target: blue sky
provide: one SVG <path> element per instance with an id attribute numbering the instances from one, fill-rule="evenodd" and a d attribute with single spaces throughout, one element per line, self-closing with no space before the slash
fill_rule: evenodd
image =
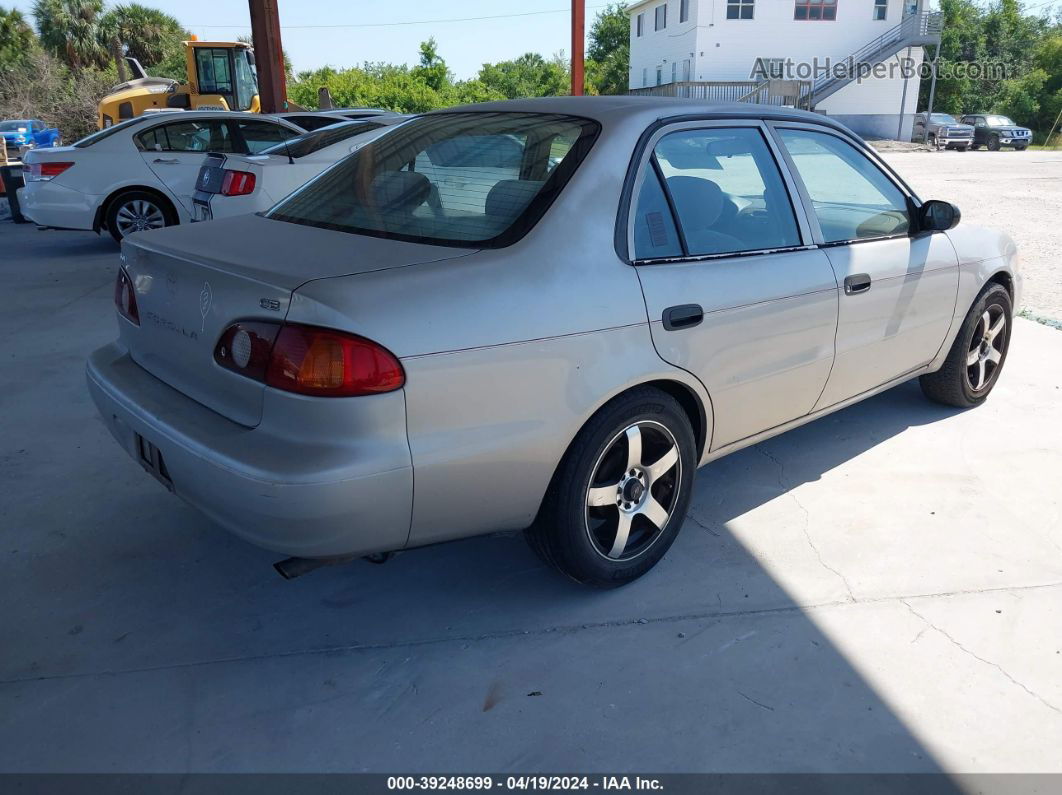
<path id="1" fill-rule="evenodd" d="M 561 50 L 569 53 L 570 0 L 526 0 L 518 3 L 511 0 L 451 0 L 446 3 L 411 0 L 403 2 L 380 2 L 376 0 L 279 0 L 283 43 L 297 71 L 326 65 L 349 66 L 368 61 L 415 63 L 420 42 L 433 35 L 450 69 L 461 79 L 474 76 L 482 63 L 508 59 L 533 50 L 547 57 Z M 247 4 L 238 0 L 137 0 L 175 16 L 198 38 L 227 40 L 250 33 Z M 498 16 L 520 14 L 508 18 L 410 24 L 418 21 Z M 586 0 L 588 24 L 606 0 Z M 14 0 L 14 5 L 29 15 L 33 0 Z M 0 0 L 0 4 L 9 5 L 12 0 Z"/>

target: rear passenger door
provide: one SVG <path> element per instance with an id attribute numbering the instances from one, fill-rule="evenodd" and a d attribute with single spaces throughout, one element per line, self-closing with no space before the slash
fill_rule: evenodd
<path id="1" fill-rule="evenodd" d="M 193 196 L 199 171 L 207 152 L 231 153 L 236 151 L 228 123 L 223 119 L 183 119 L 154 126 L 138 134 L 135 139 L 145 163 L 190 215 L 193 210 Z"/>
<path id="2" fill-rule="evenodd" d="M 813 245 L 809 226 L 789 176 L 778 166 L 779 154 L 765 124 L 751 121 L 695 122 L 662 128 L 650 140 L 635 179 L 627 238 L 628 252 L 642 284 L 655 348 L 664 359 L 695 374 L 705 385 L 711 398 L 715 424 L 710 447 L 714 450 L 808 414 L 819 399 L 831 369 L 837 318 L 837 284 L 828 257 Z"/>
<path id="3" fill-rule="evenodd" d="M 863 150 L 839 132 L 808 125 L 777 124 L 773 126 L 810 213 L 812 233 L 828 257 L 841 285 L 835 361 L 828 383 L 815 409 L 825 408 L 868 391 L 925 365 L 935 357 L 950 329 L 956 297 L 958 274 L 955 250 L 944 234 L 914 234 L 913 197 Z"/>

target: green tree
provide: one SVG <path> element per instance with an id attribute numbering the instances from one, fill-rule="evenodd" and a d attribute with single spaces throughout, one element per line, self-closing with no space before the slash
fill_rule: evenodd
<path id="1" fill-rule="evenodd" d="M 630 21 L 623 3 L 609 5 L 598 13 L 590 30 L 587 52 L 586 75 L 587 88 L 594 94 L 626 94 L 629 85 L 630 51 L 629 47 Z"/>
<path id="2" fill-rule="evenodd" d="M 183 55 L 182 40 L 190 36 L 177 19 L 161 11 L 135 3 L 118 5 L 109 10 L 100 17 L 98 24 L 101 45 L 107 49 L 115 63 L 120 80 L 124 80 L 126 72 L 123 55 L 135 58 L 145 67 L 161 63 L 177 54 Z"/>
<path id="3" fill-rule="evenodd" d="M 0 6 L 0 69 L 23 62 L 37 46 L 37 38 L 33 30 L 18 9 L 7 10 Z"/>
<path id="4" fill-rule="evenodd" d="M 553 96 L 569 93 L 570 83 L 568 73 L 557 59 L 548 61 L 538 53 L 527 53 L 516 59 L 490 64 L 483 64 L 477 77 L 484 86 L 506 98 Z"/>
<path id="5" fill-rule="evenodd" d="M 99 18 L 103 10 L 103 0 L 35 0 L 32 13 L 36 21 L 42 47 L 60 59 L 65 65 L 74 70 L 90 67 L 104 67 L 110 59 L 107 48 L 100 44 Z"/>
<path id="6" fill-rule="evenodd" d="M 433 37 L 420 44 L 420 58 L 418 66 L 412 70 L 413 76 L 422 81 L 430 88 L 436 91 L 441 91 L 452 82 L 450 74 L 445 62 L 438 53 L 436 41 Z"/>

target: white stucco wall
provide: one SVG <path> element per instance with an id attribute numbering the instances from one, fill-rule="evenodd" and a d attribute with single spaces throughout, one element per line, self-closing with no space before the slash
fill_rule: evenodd
<path id="1" fill-rule="evenodd" d="M 888 0 L 886 20 L 874 19 L 874 0 L 837 0 L 837 20 L 794 20 L 794 0 L 756 0 L 753 20 L 731 20 L 726 18 L 727 0 L 690 0 L 690 21 L 679 23 L 679 0 L 649 0 L 629 6 L 631 21 L 631 66 L 629 87 L 642 87 L 643 69 L 649 86 L 656 85 L 656 68 L 662 68 L 662 84 L 672 82 L 672 63 L 676 63 L 676 79 L 682 80 L 684 60 L 691 60 L 691 81 L 749 81 L 757 57 L 791 59 L 796 64 L 826 68 L 828 59 L 839 61 L 897 25 L 902 19 L 904 0 Z M 822 102 L 819 108 L 831 115 L 898 115 L 904 80 L 897 71 L 892 77 L 872 77 L 850 84 Z M 905 113 L 914 113 L 916 106 L 920 79 L 916 76 L 909 80 Z M 668 24 L 664 30 L 654 31 L 654 8 L 664 4 L 668 5 Z M 644 14 L 643 36 L 634 35 L 637 14 Z M 916 66 L 922 62 L 923 50 L 916 46 L 910 53 Z M 814 79 L 810 71 L 792 74 L 795 79 Z"/>

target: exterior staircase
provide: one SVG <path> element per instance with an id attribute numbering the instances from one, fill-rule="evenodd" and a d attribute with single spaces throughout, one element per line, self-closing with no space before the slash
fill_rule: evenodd
<path id="1" fill-rule="evenodd" d="M 944 16 L 939 12 L 919 12 L 903 19 L 899 24 L 868 43 L 842 60 L 839 64 L 833 63 L 830 73 L 812 81 L 809 93 L 802 99 L 801 106 L 813 110 L 816 103 L 830 96 L 859 77 L 865 75 L 870 68 L 885 61 L 908 47 L 940 44 Z"/>

